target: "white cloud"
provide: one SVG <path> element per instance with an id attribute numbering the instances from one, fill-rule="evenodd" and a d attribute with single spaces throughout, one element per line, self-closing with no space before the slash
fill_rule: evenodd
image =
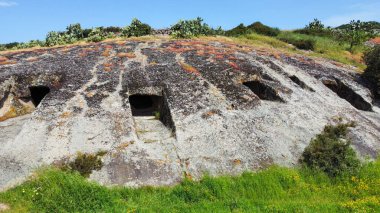
<path id="1" fill-rule="evenodd" d="M 19 4 L 17 2 L 9 1 L 0 1 L 0 7 L 9 7 L 16 6 Z"/>
<path id="2" fill-rule="evenodd" d="M 373 3 L 371 4 L 359 4 L 349 5 L 347 8 L 352 12 L 349 12 L 345 14 L 336 15 L 328 18 L 322 21 L 326 24 L 326 25 L 334 27 L 344 24 L 348 23 L 352 20 L 371 21 L 373 21 L 380 20 L 380 13 L 379 11 L 380 7 L 380 3 Z"/>

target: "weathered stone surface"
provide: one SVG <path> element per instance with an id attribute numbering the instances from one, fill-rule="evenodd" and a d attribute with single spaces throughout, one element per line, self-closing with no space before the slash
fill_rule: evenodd
<path id="1" fill-rule="evenodd" d="M 214 41 L 157 39 L 149 41 L 113 42 L 8 53 L 1 56 L 3 62 L 0 66 L 0 188 L 4 189 L 20 182 L 38 167 L 51 164 L 64 158 L 75 156 L 77 152 L 92 153 L 102 150 L 109 152 L 103 157 L 104 167 L 99 171 L 93 172 L 90 178 L 103 184 L 136 186 L 145 185 L 170 185 L 178 182 L 185 176 L 199 178 L 206 172 L 212 175 L 225 174 L 237 174 L 243 171 L 259 169 L 274 163 L 287 166 L 294 165 L 305 147 L 313 137 L 321 131 L 325 125 L 340 119 L 357 122 L 357 127 L 353 128 L 350 133 L 355 149 L 363 156 L 375 157 L 380 148 L 380 109 L 373 105 L 370 91 L 361 84 L 360 77 L 353 71 L 326 61 L 316 60 L 295 55 L 274 54 L 252 47 Z M 128 97 L 135 94 L 153 95 L 163 97 L 159 107 L 161 123 L 153 118 L 133 118 Z M 38 104 L 29 88 L 33 86 L 46 86 L 51 92 Z M 259 85 L 250 89 L 247 82 Z M 25 115 L 36 108 L 31 115 Z"/>

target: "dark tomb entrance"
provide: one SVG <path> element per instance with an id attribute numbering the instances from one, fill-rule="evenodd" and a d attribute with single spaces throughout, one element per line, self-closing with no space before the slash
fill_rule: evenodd
<path id="1" fill-rule="evenodd" d="M 270 86 L 260 81 L 247 81 L 249 82 L 244 82 L 243 85 L 247 87 L 254 93 L 262 100 L 274 101 L 283 102 L 282 98 L 280 97 L 279 96 L 276 90 Z"/>
<path id="2" fill-rule="evenodd" d="M 129 97 L 129 101 L 131 106 L 132 114 L 132 115 L 137 117 L 142 116 L 154 116 L 161 111 L 163 101 L 162 96 L 150 95 L 143 95 L 137 94 Z"/>
<path id="3" fill-rule="evenodd" d="M 31 96 L 31 100 L 35 107 L 39 107 L 38 106 L 45 97 L 50 91 L 50 88 L 45 86 L 31 86 L 33 87 L 29 87 L 30 92 Z"/>

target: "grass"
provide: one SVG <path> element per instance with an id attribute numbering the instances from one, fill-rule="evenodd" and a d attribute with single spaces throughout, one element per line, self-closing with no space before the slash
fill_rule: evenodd
<path id="1" fill-rule="evenodd" d="M 9 205 L 11 212 L 279 212 L 359 212 L 380 212 L 380 159 L 362 167 L 356 176 L 348 176 L 332 179 L 322 173 L 303 169 L 290 169 L 278 167 L 273 167 L 257 173 L 245 173 L 237 177 L 226 176 L 217 178 L 205 177 L 199 182 L 187 180 L 174 187 L 162 187 L 158 188 L 146 187 L 136 189 L 119 187 L 107 188 L 88 181 L 77 173 L 66 172 L 51 168 L 40 170 L 27 182 L 6 192 L 0 194 L 0 202 Z"/>
<path id="2" fill-rule="evenodd" d="M 308 40 L 314 40 L 315 44 L 314 51 L 309 53 L 309 55 L 319 57 L 330 59 L 345 64 L 355 66 L 363 70 L 365 67 L 362 57 L 366 49 L 364 46 L 357 46 L 353 49 L 352 53 L 348 51 L 349 47 L 349 43 L 340 43 L 332 38 L 316 36 L 300 34 L 295 33 L 291 32 L 283 32 L 277 37 L 280 39 Z"/>
<path id="3" fill-rule="evenodd" d="M 216 39 L 249 45 L 253 45 L 257 47 L 269 49 L 273 49 L 287 53 L 295 53 L 315 57 L 325 58 L 339 62 L 343 64 L 354 66 L 363 71 L 366 67 L 362 58 L 366 48 L 364 45 L 355 47 L 352 53 L 348 51 L 349 47 L 348 43 L 341 44 L 337 41 L 331 38 L 300 34 L 289 31 L 283 31 L 276 37 L 271 37 L 254 33 L 239 36 L 239 37 L 219 37 Z M 281 39 L 304 40 L 315 40 L 315 47 L 314 51 L 310 52 L 301 51 L 285 42 L 281 41 Z M 133 40 L 146 41 L 160 39 L 160 37 L 154 36 L 141 36 L 143 37 L 121 38 L 117 38 L 107 39 L 101 42 L 117 42 Z M 19 50 L 6 50 L 0 53 L 5 53 L 29 50 L 44 49 L 48 47 L 36 47 L 32 48 Z M 56 47 L 68 46 L 67 47 L 79 45 L 85 45 L 89 43 L 82 41 L 73 44 L 57 46 Z M 201 36 L 200 38 L 204 40 L 213 40 L 213 37 Z M 171 40 L 174 38 L 167 38 Z"/>
<path id="4" fill-rule="evenodd" d="M 253 33 L 237 37 L 233 37 L 225 39 L 239 44 L 252 45 L 262 48 L 273 49 L 287 53 L 299 54 L 304 55 L 311 57 L 315 57 L 329 59 L 343 64 L 357 67 L 360 70 L 364 70 L 366 67 L 364 63 L 362 58 L 364 53 L 367 49 L 364 45 L 360 46 L 356 46 L 353 50 L 352 53 L 348 51 L 349 47 L 349 43 L 340 43 L 332 38 L 308 35 L 300 34 L 289 31 L 283 31 L 276 37 L 271 37 L 257 34 Z M 296 48 L 281 40 L 311 40 L 315 41 L 314 51 L 302 51 Z"/>

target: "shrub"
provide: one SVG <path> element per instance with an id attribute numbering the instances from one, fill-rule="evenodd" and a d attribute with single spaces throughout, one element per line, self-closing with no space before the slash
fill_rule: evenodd
<path id="1" fill-rule="evenodd" d="M 375 86 L 375 95 L 379 97 L 380 95 L 380 45 L 376 45 L 372 50 L 366 52 L 364 56 L 364 60 L 367 66 L 367 67 L 364 73 L 364 76 L 370 80 Z"/>
<path id="2" fill-rule="evenodd" d="M 273 28 L 265 25 L 260 22 L 256 22 L 252 24 L 248 26 L 247 25 L 247 29 L 252 31 L 258 34 L 274 37 L 278 35 L 279 35 L 280 31 L 278 28 Z"/>
<path id="3" fill-rule="evenodd" d="M 72 24 L 67 27 L 66 30 L 66 34 L 77 39 L 78 39 L 78 40 L 83 38 L 83 31 L 80 24 L 78 23 L 74 24 Z"/>
<path id="4" fill-rule="evenodd" d="M 95 42 L 99 42 L 102 41 L 107 38 L 107 33 L 105 32 L 104 31 L 102 27 L 99 27 L 92 29 L 88 36 L 87 41 Z"/>
<path id="5" fill-rule="evenodd" d="M 298 36 L 297 34 L 291 33 L 283 33 L 278 37 L 280 40 L 293 45 L 299 49 L 306 50 L 314 50 L 315 48 L 316 42 L 314 39 L 306 37 L 307 36 Z"/>
<path id="6" fill-rule="evenodd" d="M 316 19 L 315 19 L 307 25 L 302 29 L 295 30 L 294 33 L 317 36 L 326 37 L 333 37 L 334 30 L 330 27 L 325 28 L 325 27 L 320 20 Z"/>
<path id="7" fill-rule="evenodd" d="M 335 177 L 344 174 L 353 174 L 358 170 L 360 166 L 360 162 L 357 157 L 355 152 L 350 146 L 350 141 L 345 139 L 349 128 L 354 126 L 353 122 L 348 124 L 339 124 L 335 126 L 331 126 L 329 125 L 325 127 L 323 132 L 313 139 L 309 145 L 304 151 L 300 160 L 301 163 L 307 167 L 313 169 L 320 170 L 324 172 L 331 177 Z"/>
<path id="8" fill-rule="evenodd" d="M 78 153 L 76 159 L 73 161 L 69 162 L 65 162 L 61 165 L 58 165 L 61 169 L 71 171 L 75 171 L 79 172 L 82 176 L 87 177 L 95 170 L 99 170 L 102 168 L 103 164 L 101 157 L 105 155 L 107 153 L 105 152 L 99 152 L 95 154 L 82 153 Z"/>
<path id="9" fill-rule="evenodd" d="M 6 49 L 12 49 L 17 47 L 20 43 L 16 42 L 11 42 L 13 43 L 9 43 L 4 45 Z"/>
<path id="10" fill-rule="evenodd" d="M 313 21 L 308 24 L 308 25 L 304 28 L 312 31 L 321 31 L 325 29 L 325 27 L 320 20 L 316 19 L 313 20 Z"/>
<path id="11" fill-rule="evenodd" d="M 339 29 L 335 30 L 334 34 L 337 40 L 348 42 L 350 46 L 348 50 L 351 52 L 353 51 L 353 47 L 356 46 L 361 45 L 367 40 L 376 36 L 376 33 L 365 24 L 365 22 L 361 22 L 360 20 L 354 21 L 356 20 L 352 20 L 349 25 L 343 29 Z"/>
<path id="12" fill-rule="evenodd" d="M 227 31 L 225 34 L 228 36 L 237 36 L 246 35 L 251 33 L 255 33 L 268 36 L 274 37 L 280 34 L 281 31 L 277 28 L 272 28 L 263 24 L 260 22 L 256 22 L 246 27 L 244 24 L 241 24 L 236 27 L 232 29 Z"/>
<path id="13" fill-rule="evenodd" d="M 133 19 L 130 25 L 123 29 L 123 35 L 129 37 L 135 36 L 137 37 L 151 34 L 152 30 L 152 28 L 147 24 L 143 23 L 139 20 L 137 19 Z"/>
<path id="14" fill-rule="evenodd" d="M 108 27 L 104 28 L 104 31 L 107 33 L 116 33 L 114 34 L 118 33 L 122 33 L 123 29 L 119 27 L 118 27 L 110 26 L 112 27 Z"/>
<path id="15" fill-rule="evenodd" d="M 241 23 L 241 24 L 234 28 L 230 30 L 226 31 L 226 36 L 237 36 L 249 34 L 249 32 L 250 32 L 248 28 L 244 26 L 245 25 Z"/>
<path id="16" fill-rule="evenodd" d="M 45 42 L 47 46 L 49 46 L 62 45 L 66 43 L 66 42 L 62 34 L 62 33 L 57 32 L 53 31 L 52 31 L 48 33 L 46 37 L 46 41 Z"/>
<path id="17" fill-rule="evenodd" d="M 193 20 L 181 20 L 170 28 L 172 32 L 171 35 L 176 38 L 190 38 L 199 36 L 204 35 L 220 35 L 224 34 L 224 32 L 220 26 L 216 29 L 211 28 L 210 26 L 205 23 L 203 23 L 203 19 L 199 17 Z"/>

